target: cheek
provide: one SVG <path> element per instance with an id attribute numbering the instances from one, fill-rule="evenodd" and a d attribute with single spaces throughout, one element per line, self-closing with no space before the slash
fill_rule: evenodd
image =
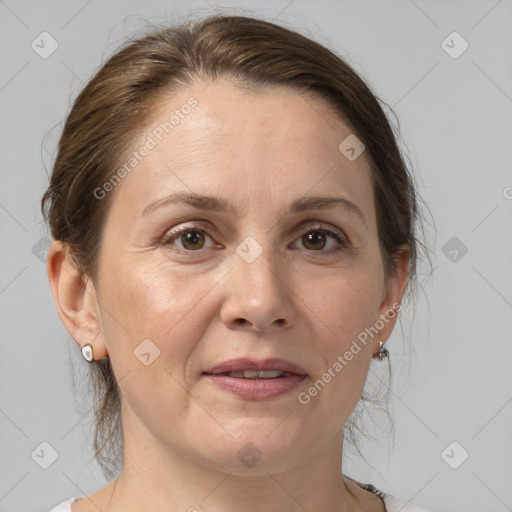
<path id="1" fill-rule="evenodd" d="M 317 337 L 317 349 L 321 352 L 324 365 L 314 377 L 311 391 L 313 407 L 329 404 L 338 412 L 333 415 L 328 415 L 323 419 L 329 423 L 339 423 L 345 421 L 361 395 L 367 376 L 373 349 L 373 338 L 368 334 L 378 317 L 380 298 L 379 276 L 368 273 L 352 274 L 348 276 L 339 275 L 328 280 L 324 284 L 308 295 L 307 305 L 315 313 L 312 317 L 319 328 L 326 335 Z"/>
<path id="2" fill-rule="evenodd" d="M 373 273 L 351 269 L 332 275 L 313 287 L 304 290 L 305 302 L 314 313 L 318 323 L 326 333 L 325 339 L 330 341 L 328 345 L 337 355 L 348 347 L 353 339 L 366 329 L 373 325 L 378 317 L 378 311 L 381 300 L 382 289 L 379 276 Z"/>
<path id="3" fill-rule="evenodd" d="M 126 366 L 132 364 L 133 354 L 144 340 L 150 339 L 171 362 L 184 361 L 198 341 L 208 321 L 205 305 L 209 302 L 204 300 L 214 283 L 214 277 L 203 276 L 197 277 L 169 268 L 162 264 L 140 263 L 127 258 L 120 260 L 117 266 L 110 266 L 113 271 L 105 274 L 102 278 L 102 302 L 104 306 L 102 326 L 108 348 L 113 358 Z"/>
<path id="4" fill-rule="evenodd" d="M 102 328 L 113 368 L 125 401 L 138 417 L 152 418 L 157 423 L 167 424 L 187 411 L 188 395 L 182 391 L 187 361 L 203 335 L 205 327 L 209 320 L 201 306 L 201 300 L 212 286 L 211 279 L 207 278 L 192 280 L 183 274 L 155 265 L 129 263 L 120 259 L 117 267 L 111 265 L 112 272 L 105 273 L 102 278 Z M 156 416 L 150 415 L 148 411 L 157 412 Z"/>

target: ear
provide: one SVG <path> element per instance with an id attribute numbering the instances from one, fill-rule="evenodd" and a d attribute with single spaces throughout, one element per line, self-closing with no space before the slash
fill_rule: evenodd
<path id="1" fill-rule="evenodd" d="M 384 343 L 390 337 L 396 323 L 401 306 L 401 302 L 407 286 L 409 278 L 409 272 L 410 250 L 407 245 L 403 245 L 398 250 L 394 258 L 396 269 L 395 274 L 386 278 L 382 301 L 379 310 L 379 326 L 385 324 L 379 331 L 378 337 L 376 335 L 373 350 L 374 357 L 380 352 L 380 340 Z"/>
<path id="2" fill-rule="evenodd" d="M 100 308 L 95 287 L 92 280 L 81 274 L 78 270 L 72 258 L 69 246 L 59 241 L 53 241 L 48 250 L 47 263 L 47 272 L 57 310 L 60 318 L 69 333 L 80 347 L 90 343 L 93 347 L 94 359 L 99 360 L 108 355 L 101 331 L 101 325 L 99 312 Z"/>

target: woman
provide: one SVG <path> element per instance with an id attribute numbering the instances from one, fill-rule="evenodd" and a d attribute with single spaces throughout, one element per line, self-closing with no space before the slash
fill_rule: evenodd
<path id="1" fill-rule="evenodd" d="M 253 18 L 219 16 L 173 28 L 163 28 L 128 44 L 108 60 L 77 98 L 65 124 L 43 209 L 55 239 L 48 253 L 47 270 L 59 316 L 91 366 L 91 375 L 100 392 L 95 445 L 99 462 L 108 469 L 108 453 L 120 475 L 91 496 L 73 498 L 53 509 L 60 512 L 197 510 L 410 512 L 423 510 L 343 475 L 341 468 L 344 428 L 362 393 L 372 359 L 390 356 L 383 346 L 394 328 L 404 293 L 414 280 L 417 255 L 415 190 L 390 126 L 376 98 L 358 75 L 331 51 L 290 30 Z M 116 453 L 116 442 L 122 426 L 122 444 Z"/>

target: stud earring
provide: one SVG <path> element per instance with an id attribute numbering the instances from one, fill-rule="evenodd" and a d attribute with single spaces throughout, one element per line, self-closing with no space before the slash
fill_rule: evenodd
<path id="1" fill-rule="evenodd" d="M 92 363 L 94 360 L 93 350 L 93 346 L 90 344 L 86 344 L 86 345 L 82 347 L 81 351 L 84 358 L 88 363 Z"/>
<path id="2" fill-rule="evenodd" d="M 382 340 L 379 340 L 380 345 L 380 349 L 378 354 L 377 356 L 380 361 L 383 361 L 384 359 L 389 357 L 389 353 L 387 349 L 385 348 L 383 343 Z"/>

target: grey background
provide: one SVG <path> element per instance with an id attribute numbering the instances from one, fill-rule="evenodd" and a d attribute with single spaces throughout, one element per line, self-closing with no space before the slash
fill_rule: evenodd
<path id="1" fill-rule="evenodd" d="M 404 345 L 397 329 L 388 345 L 397 378 L 390 391 L 396 433 L 394 445 L 385 439 L 364 443 L 366 461 L 351 455 L 344 462 L 344 472 L 433 511 L 499 512 L 512 511 L 512 268 L 511 264 L 512 242 L 512 0 L 444 1 L 409 0 L 381 1 L 290 0 L 229 2 L 181 1 L 26 1 L 0 0 L 1 65 L 0 69 L 1 147 L 0 229 L 2 242 L 0 280 L 1 333 L 0 376 L 0 511 L 44 511 L 70 497 L 92 492 L 106 483 L 90 454 L 90 414 L 76 411 L 71 376 L 73 372 L 80 386 L 86 365 L 61 324 L 53 303 L 43 261 L 46 231 L 41 222 L 38 203 L 47 183 L 45 167 L 50 167 L 63 120 L 77 91 L 119 43 L 149 21 L 163 22 L 189 15 L 205 15 L 230 5 L 239 7 L 235 12 L 249 12 L 293 26 L 342 54 L 370 83 L 375 91 L 399 116 L 403 141 L 436 224 L 431 238 L 434 271 L 416 308 L 416 319 Z M 43 60 L 30 45 L 45 30 L 59 43 L 56 52 Z M 455 30 L 470 44 L 458 58 L 450 57 L 441 44 Z M 51 462 L 52 449 L 59 455 L 47 470 L 40 467 Z M 460 42 L 447 40 L 453 52 L 461 48 Z"/>

